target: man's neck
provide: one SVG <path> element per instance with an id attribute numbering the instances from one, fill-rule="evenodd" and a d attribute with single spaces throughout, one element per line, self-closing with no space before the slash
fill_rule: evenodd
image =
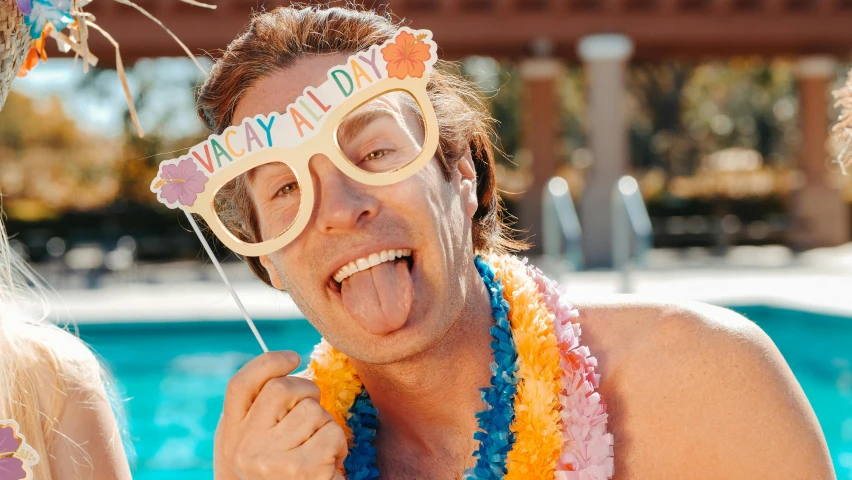
<path id="1" fill-rule="evenodd" d="M 427 455 L 437 449 L 447 448 L 447 442 L 455 442 L 454 438 L 470 439 L 477 426 L 475 414 L 484 407 L 479 388 L 488 387 L 490 380 L 490 365 L 492 358 L 490 328 L 493 324 L 489 293 L 474 270 L 463 308 L 453 325 L 439 343 L 425 352 L 407 360 L 390 365 L 367 365 L 353 360 L 353 364 L 370 393 L 371 399 L 378 412 L 381 425 L 381 436 L 387 441 L 404 444 Z"/>

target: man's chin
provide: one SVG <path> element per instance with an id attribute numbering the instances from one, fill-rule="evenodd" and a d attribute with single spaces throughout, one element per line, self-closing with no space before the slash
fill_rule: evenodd
<path id="1" fill-rule="evenodd" d="M 384 365 L 406 361 L 426 353 L 439 342 L 441 337 L 433 332 L 424 332 L 418 326 L 416 320 L 410 319 L 399 328 L 381 335 L 375 335 L 365 331 L 360 332 L 360 340 L 356 340 L 352 337 L 346 339 L 344 347 L 348 352 L 341 350 L 352 358 L 369 364 Z"/>

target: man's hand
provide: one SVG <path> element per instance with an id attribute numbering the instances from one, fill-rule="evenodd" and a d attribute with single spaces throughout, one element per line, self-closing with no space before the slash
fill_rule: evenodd
<path id="1" fill-rule="evenodd" d="M 224 410 L 217 429 L 215 445 L 215 479 L 220 480 L 289 480 L 293 479 L 344 480 L 337 470 L 347 453 L 347 444 L 344 432 L 333 420 L 332 416 L 320 406 L 320 390 L 312 381 L 288 375 L 299 366 L 299 356 L 292 350 L 266 353 L 252 360 L 237 372 L 227 386 Z"/>

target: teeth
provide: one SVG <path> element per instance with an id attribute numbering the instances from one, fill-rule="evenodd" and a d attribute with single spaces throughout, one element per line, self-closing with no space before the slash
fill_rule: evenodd
<path id="1" fill-rule="evenodd" d="M 370 268 L 371 267 L 375 266 L 381 263 L 380 256 L 379 254 L 374 253 L 369 255 L 368 260 Z"/>
<path id="2" fill-rule="evenodd" d="M 384 250 L 380 252 L 371 254 L 365 258 L 360 258 L 342 267 L 335 273 L 333 277 L 336 282 L 341 283 L 342 281 L 360 271 L 366 270 L 384 262 L 391 261 L 396 259 L 410 256 L 412 252 L 411 249 L 398 249 L 394 250 Z"/>

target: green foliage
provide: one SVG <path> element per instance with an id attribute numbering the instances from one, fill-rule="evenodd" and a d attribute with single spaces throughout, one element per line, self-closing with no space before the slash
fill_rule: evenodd
<path id="1" fill-rule="evenodd" d="M 659 167 L 674 175 L 693 175 L 707 155 L 731 147 L 753 149 L 760 153 L 766 164 L 777 167 L 795 165 L 800 136 L 797 120 L 797 104 L 791 63 L 780 60 L 772 61 L 756 58 L 734 58 L 727 62 L 717 61 L 698 64 L 684 63 L 639 63 L 631 67 L 628 83 L 631 101 L 630 115 L 633 120 L 631 132 L 631 154 L 633 166 L 645 169 Z"/>
<path id="2" fill-rule="evenodd" d="M 187 111 L 177 112 L 181 102 L 163 101 L 162 88 L 170 81 L 154 68 L 141 62 L 142 68 L 128 71 L 137 110 L 148 132 L 144 138 L 138 138 L 130 120 L 128 106 L 121 101 L 115 103 L 124 118 L 121 135 L 113 137 L 86 131 L 65 112 L 67 106 L 56 96 L 34 99 L 13 91 L 0 114 L 0 191 L 4 196 L 4 211 L 13 219 L 32 221 L 59 216 L 67 212 L 99 210 L 119 200 L 151 206 L 157 205 L 155 197 L 149 190 L 150 182 L 156 175 L 158 162 L 178 155 L 202 138 L 201 128 L 197 128 L 197 133 L 177 138 L 170 132 L 169 119 Z M 116 88 L 116 71 L 95 69 L 64 95 L 92 97 L 93 101 L 109 97 L 109 90 Z M 193 101 L 192 93 L 198 74 L 174 75 L 173 81 L 190 105 Z"/>
<path id="3" fill-rule="evenodd" d="M 0 116 L 0 191 L 4 196 L 4 209 L 12 218 L 36 219 L 54 216 L 68 210 L 83 210 L 97 208 L 113 200 L 118 193 L 117 172 L 115 158 L 120 149 L 117 143 L 82 131 L 65 113 L 59 99 L 51 98 L 36 101 L 12 91 Z"/>

